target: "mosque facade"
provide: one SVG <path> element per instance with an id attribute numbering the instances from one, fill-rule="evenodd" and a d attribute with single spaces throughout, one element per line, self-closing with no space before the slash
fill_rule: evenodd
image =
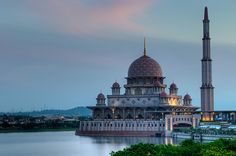
<path id="1" fill-rule="evenodd" d="M 146 42 L 144 38 L 144 52 L 142 56 L 132 62 L 128 70 L 128 75 L 126 78 L 127 83 L 124 85 L 125 93 L 120 93 L 121 87 L 117 81 L 111 87 L 111 94 L 106 97 L 103 93 L 99 93 L 96 99 L 96 105 L 87 107 L 93 111 L 92 121 L 83 121 L 80 123 L 80 127 L 77 131 L 77 134 L 82 135 L 119 135 L 136 136 L 165 135 L 168 130 L 172 131 L 174 120 L 179 121 L 183 120 L 182 124 L 197 126 L 200 118 L 196 115 L 192 114 L 199 108 L 192 105 L 192 98 L 188 93 L 183 97 L 178 94 L 178 86 L 174 83 L 170 84 L 169 89 L 164 82 L 165 77 L 163 75 L 162 69 L 158 62 L 147 55 Z"/>
<path id="2" fill-rule="evenodd" d="M 188 94 L 182 96 L 178 94 L 178 87 L 174 82 L 168 86 L 164 81 L 165 78 L 160 65 L 156 60 L 147 55 L 146 42 L 144 38 L 144 51 L 142 56 L 133 61 L 129 67 L 126 79 L 127 82 L 124 86 L 125 92 L 121 94 L 121 85 L 116 81 L 111 87 L 111 94 L 106 96 L 102 93 L 99 93 L 96 99 L 96 105 L 87 107 L 92 110 L 92 120 L 81 121 L 79 127 L 76 131 L 76 135 L 102 136 L 154 136 L 159 135 L 170 136 L 173 129 L 180 127 L 198 127 L 202 115 L 202 120 L 209 120 L 213 118 L 208 112 L 214 110 L 214 88 L 212 84 L 212 69 L 211 61 L 209 27 L 208 11 L 205 7 L 203 23 L 203 50 L 202 69 L 201 103 L 201 108 L 204 113 L 203 115 L 195 113 L 198 108 L 192 104 L 192 97 Z"/>

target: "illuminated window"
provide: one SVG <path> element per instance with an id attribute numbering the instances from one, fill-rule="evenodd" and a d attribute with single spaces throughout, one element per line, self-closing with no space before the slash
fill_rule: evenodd
<path id="1" fill-rule="evenodd" d="M 177 105 L 178 101 L 178 100 L 174 98 L 170 98 L 169 100 L 168 98 L 168 103 L 171 105 Z"/>

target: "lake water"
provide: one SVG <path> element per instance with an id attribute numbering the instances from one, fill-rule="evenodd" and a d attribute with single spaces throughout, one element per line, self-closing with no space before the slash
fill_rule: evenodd
<path id="1" fill-rule="evenodd" d="M 172 144 L 177 144 L 183 140 L 177 140 L 170 138 L 146 137 L 95 137 L 75 136 L 73 131 L 69 132 L 44 132 L 22 133 L 12 133 L 0 134 L 0 156 L 109 156 L 110 151 L 116 151 L 124 148 L 129 146 L 129 145 L 138 143 L 142 142 L 146 143 L 165 144 L 171 143 Z"/>

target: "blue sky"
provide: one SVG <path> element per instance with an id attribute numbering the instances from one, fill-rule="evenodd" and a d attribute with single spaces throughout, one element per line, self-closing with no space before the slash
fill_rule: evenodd
<path id="1" fill-rule="evenodd" d="M 146 35 L 148 55 L 158 61 L 162 68 L 165 78 L 165 83 L 169 86 L 173 81 L 177 84 L 180 94 L 188 93 L 192 96 L 194 105 L 200 106 L 201 67 L 202 45 L 202 22 L 204 6 L 208 6 L 210 22 L 211 46 L 213 65 L 213 84 L 215 88 L 215 109 L 235 109 L 236 100 L 234 96 L 236 85 L 235 59 L 236 55 L 236 20 L 234 16 L 236 12 L 236 0 L 230 0 L 225 1 L 207 0 L 123 0 L 115 1 L 107 0 L 85 0 L 20 0 L 0 0 L 0 7 L 0 106 L 2 111 L 24 111 L 54 108 L 65 109 L 80 106 L 94 105 L 97 94 L 101 91 L 105 94 L 111 94 L 110 86 L 116 81 L 124 86 L 129 65 L 143 53 L 143 37 Z"/>

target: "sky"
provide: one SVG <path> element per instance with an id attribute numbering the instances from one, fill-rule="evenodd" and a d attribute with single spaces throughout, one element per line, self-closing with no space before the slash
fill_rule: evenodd
<path id="1" fill-rule="evenodd" d="M 213 84 L 215 88 L 215 110 L 236 110 L 236 100 L 235 96 L 236 80 L 235 62 L 236 54 L 236 0 L 230 0 L 225 1 L 215 0 L 115 0 L 20 0 L 0 0 L 0 112 L 28 111 L 46 109 L 67 109 L 79 106 L 90 106 L 96 104 L 96 97 L 98 93 L 111 94 L 111 86 L 116 80 L 122 87 L 126 82 L 125 78 L 130 64 L 143 54 L 143 39 L 145 35 L 147 42 L 147 54 L 154 59 L 161 65 L 163 73 L 166 78 L 165 83 L 169 86 L 172 82 L 176 82 L 180 96 L 188 93 L 192 96 L 194 105 L 200 106 L 201 67 L 202 47 L 202 23 L 204 7 L 208 6 L 210 22 L 211 50 L 213 62 Z"/>

